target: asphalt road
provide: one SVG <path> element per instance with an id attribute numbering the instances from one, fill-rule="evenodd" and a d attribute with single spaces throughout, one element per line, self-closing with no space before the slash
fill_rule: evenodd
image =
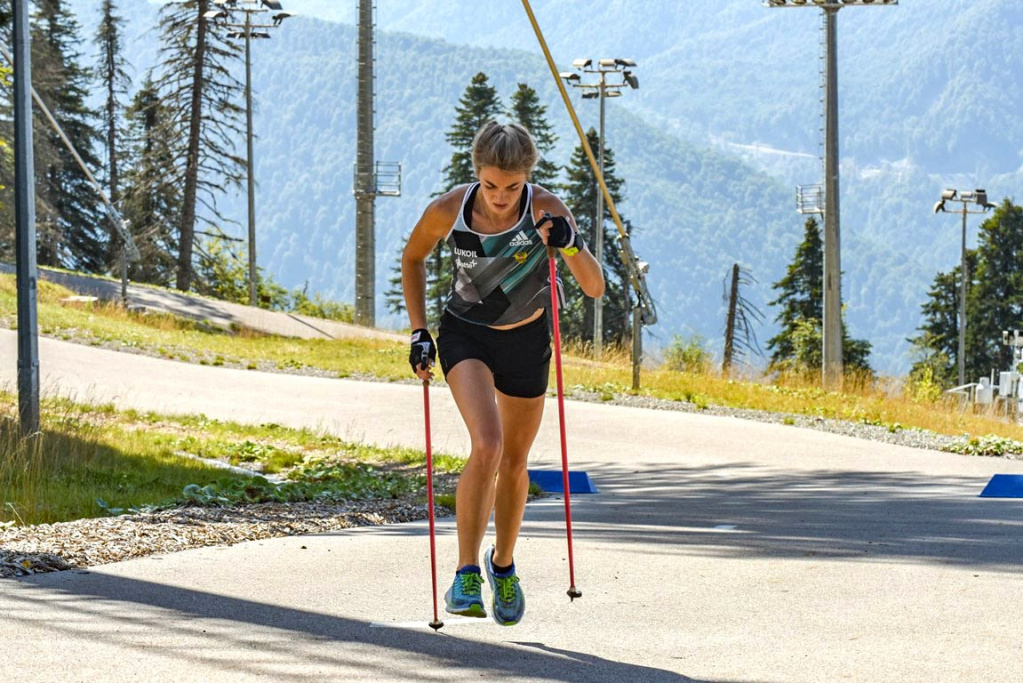
<path id="1" fill-rule="evenodd" d="M 529 505 L 516 559 L 529 602 L 524 621 L 508 629 L 487 620 L 448 619 L 439 634 L 426 627 L 432 615 L 428 544 L 425 522 L 202 549 L 95 568 L 0 582 L 0 669 L 10 681 L 124 681 L 625 681 L 788 682 L 792 681 L 1013 682 L 1023 681 L 1023 500 L 977 498 L 992 473 L 1023 473 L 1023 462 L 961 456 L 880 444 L 793 427 L 682 413 L 568 402 L 569 455 L 575 469 L 587 471 L 601 493 L 573 498 L 576 582 L 584 597 L 570 603 L 562 501 L 552 498 Z M 338 435 L 385 444 L 423 445 L 421 387 L 278 375 L 182 364 L 42 339 L 40 346 L 45 390 L 130 407 L 322 428 Z M 462 454 L 467 439 L 445 390 L 432 389 L 435 450 Z M 555 404 L 549 403 L 531 466 L 557 468 L 560 459 Z M 442 588 L 449 581 L 456 551 L 453 523 L 440 520 L 438 543 Z M 0 330 L 0 385 L 15 386 L 15 333 Z"/>

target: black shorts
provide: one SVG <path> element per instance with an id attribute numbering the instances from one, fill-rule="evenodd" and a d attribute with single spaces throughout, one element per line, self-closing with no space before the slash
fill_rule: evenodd
<path id="1" fill-rule="evenodd" d="M 523 398 L 532 398 L 544 395 L 548 387 L 551 352 L 551 340 L 546 313 L 535 320 L 520 327 L 504 330 L 467 322 L 445 311 L 440 322 L 437 344 L 441 368 L 445 377 L 456 364 L 467 359 L 477 359 L 486 364 L 493 374 L 495 387 L 506 395 Z"/>

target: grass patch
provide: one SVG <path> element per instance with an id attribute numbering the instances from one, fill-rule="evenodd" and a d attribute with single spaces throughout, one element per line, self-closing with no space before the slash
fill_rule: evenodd
<path id="1" fill-rule="evenodd" d="M 352 443 L 312 430 L 293 430 L 273 424 L 250 426 L 208 419 L 202 416 L 171 416 L 117 410 L 111 405 L 83 405 L 64 399 L 43 401 L 43 431 L 27 440 L 20 437 L 14 396 L 0 392 L 0 523 L 33 524 L 63 521 L 180 504 L 227 505 L 258 502 L 337 501 L 412 496 L 425 489 L 425 454 L 411 449 L 384 449 Z M 186 456 L 214 459 L 266 473 L 282 473 L 287 479 L 282 483 L 272 483 L 261 476 L 225 475 L 225 470 Z M 438 473 L 459 473 L 465 460 L 438 454 Z"/>
<path id="2" fill-rule="evenodd" d="M 921 429 L 941 434 L 977 439 L 984 437 L 1023 441 L 1023 427 L 1004 416 L 963 409 L 955 400 L 947 400 L 938 390 L 922 392 L 900 379 L 885 378 L 873 382 L 849 377 L 842 391 L 828 392 L 820 389 L 818 377 L 786 376 L 725 376 L 705 364 L 696 370 L 670 369 L 669 364 L 642 370 L 642 389 L 633 391 L 629 349 L 606 347 L 600 360 L 595 359 L 589 346 L 565 344 L 564 375 L 569 392 L 585 392 L 607 402 L 621 395 L 639 395 L 692 404 L 701 410 L 718 406 L 842 420 L 887 427 L 891 431 Z M 335 377 L 372 377 L 385 380 L 411 381 L 405 342 L 372 339 L 300 340 L 221 330 L 202 323 L 169 316 L 132 314 L 115 305 L 63 306 L 59 301 L 73 293 L 53 283 L 39 281 L 39 316 L 43 333 L 117 348 L 140 349 L 167 358 L 252 369 L 317 370 Z M 217 426 L 197 417 L 190 426 L 181 418 L 179 423 L 203 433 L 179 448 L 237 463 L 262 462 L 266 472 L 286 472 L 297 464 L 299 456 L 321 447 L 339 448 L 337 444 L 315 443 L 323 435 L 309 434 L 294 437 L 290 446 L 277 443 L 273 426 L 255 427 L 247 439 L 251 442 L 219 447 L 208 439 L 217 435 Z M 16 306 L 14 276 L 0 275 L 0 325 L 14 326 Z M 394 452 L 391 457 L 420 465 L 422 454 Z M 459 467 L 460 460 L 445 461 L 438 456 L 438 469 Z M 347 453 L 358 458 L 355 446 L 347 445 Z M 274 457 L 254 454 L 263 448 Z"/>
<path id="3" fill-rule="evenodd" d="M 38 311 L 40 333 L 52 337 L 123 350 L 140 350 L 160 357 L 215 366 L 228 366 L 253 369 L 265 367 L 283 370 L 319 369 L 337 376 L 371 376 L 389 380 L 408 379 L 407 350 L 404 343 L 383 339 L 295 339 L 264 335 L 245 330 L 225 330 L 207 323 L 166 314 L 131 312 L 114 303 L 97 303 L 90 306 L 64 306 L 60 301 L 74 294 L 70 290 L 45 280 L 39 280 Z M 14 276 L 0 274 L 0 326 L 16 328 L 16 286 Z"/>

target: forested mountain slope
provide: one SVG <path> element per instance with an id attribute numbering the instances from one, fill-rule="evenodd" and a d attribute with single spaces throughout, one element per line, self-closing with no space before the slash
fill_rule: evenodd
<path id="1" fill-rule="evenodd" d="M 532 4 L 556 59 L 564 70 L 575 57 L 627 56 L 637 60 L 641 89 L 608 103 L 607 138 L 627 187 L 621 211 L 636 227 L 635 248 L 651 265 L 649 280 L 660 306 L 661 323 L 648 330 L 664 343 L 677 333 L 697 332 L 718 344 L 724 319 L 720 283 L 733 261 L 745 264 L 761 284 L 746 295 L 761 307 L 774 296 L 768 285 L 781 278 L 802 233 L 802 219 L 794 210 L 794 184 L 819 182 L 819 10 L 769 10 L 756 0 L 716 0 L 585 3 L 575 0 L 537 0 Z M 1018 68 L 1023 58 L 1023 5 L 1013 0 L 904 1 L 897 7 L 847 8 L 838 14 L 841 108 L 843 292 L 851 334 L 874 343 L 876 368 L 889 372 L 908 367 L 905 342 L 920 322 L 919 307 L 935 274 L 958 264 L 958 221 L 929 211 L 942 187 L 987 187 L 994 201 L 1016 193 L 1023 135 Z M 272 39 L 254 45 L 260 263 L 282 282 L 350 300 L 354 288 L 352 171 L 355 155 L 355 2 L 289 1 L 287 10 L 342 20 L 339 24 L 304 16 L 288 20 Z M 556 160 L 564 164 L 578 143 L 520 3 L 453 3 L 434 0 L 389 0 L 378 7 L 377 78 L 377 159 L 403 162 L 403 197 L 377 201 L 378 318 L 387 322 L 382 295 L 402 239 L 439 183 L 451 151 L 444 139 L 460 95 L 475 72 L 485 71 L 507 101 L 519 81 L 537 88 L 560 138 Z M 154 33 L 130 47 L 138 72 L 153 56 Z M 136 25 L 155 13 L 154 6 L 139 0 L 121 3 Z M 585 126 L 597 126 L 597 105 L 572 97 Z M 243 224 L 245 197 L 235 194 L 223 206 Z M 762 341 L 774 332 L 770 323 L 760 333 Z"/>

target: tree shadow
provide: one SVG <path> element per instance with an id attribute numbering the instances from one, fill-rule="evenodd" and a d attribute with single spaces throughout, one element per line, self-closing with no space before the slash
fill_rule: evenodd
<path id="1" fill-rule="evenodd" d="M 1023 517 L 1023 500 L 998 500 L 978 498 L 988 478 L 934 476 L 912 473 L 819 470 L 779 471 L 744 462 L 718 466 L 688 467 L 598 465 L 587 468 L 600 493 L 591 499 L 574 495 L 572 501 L 587 501 L 573 516 L 577 538 L 611 543 L 652 544 L 659 552 L 756 558 L 765 557 L 804 558 L 821 557 L 852 560 L 901 560 L 952 565 L 982 566 L 995 570 L 1017 571 L 1023 563 Z"/>
<path id="2" fill-rule="evenodd" d="M 598 656 L 549 647 L 541 643 L 490 643 L 458 637 L 447 631 L 434 632 L 424 629 L 372 628 L 370 622 L 111 575 L 79 572 L 37 576 L 20 582 L 30 592 L 6 591 L 2 600 L 20 611 L 46 620 L 46 628 L 97 641 L 118 632 L 157 629 L 156 635 L 118 639 L 120 645 L 153 654 L 154 641 L 175 643 L 175 647 L 161 648 L 160 654 L 203 667 L 215 679 L 215 671 L 273 676 L 274 680 L 307 680 L 308 673 L 282 674 L 282 662 L 314 668 L 357 673 L 360 681 L 366 676 L 384 676 L 388 680 L 417 680 L 412 671 L 425 671 L 423 681 L 442 671 L 446 677 L 471 676 L 482 670 L 497 677 L 573 683 L 640 681 L 652 683 L 702 683 L 672 671 L 610 660 Z M 223 621 L 261 629 L 290 631 L 298 637 L 282 639 L 248 628 L 217 628 L 216 645 L 208 649 L 180 646 L 188 638 L 207 638 L 205 629 Z M 255 644 L 264 656 L 256 659 L 250 655 Z M 353 648 L 323 646 L 324 641 Z M 367 656 L 366 647 L 376 653 Z"/>

